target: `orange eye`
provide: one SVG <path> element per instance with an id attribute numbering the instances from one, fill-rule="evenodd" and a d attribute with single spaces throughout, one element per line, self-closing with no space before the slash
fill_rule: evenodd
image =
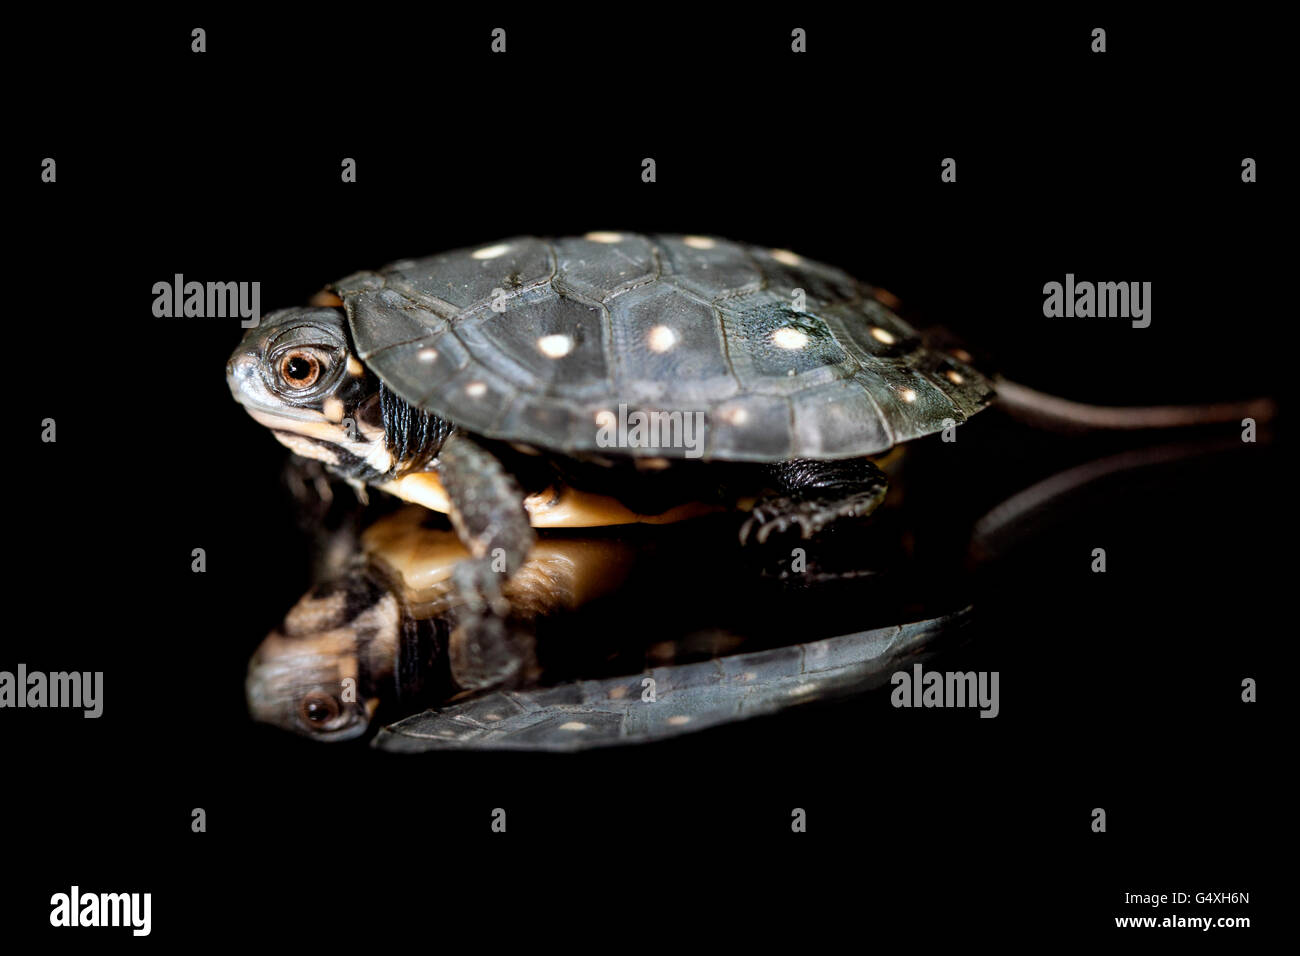
<path id="1" fill-rule="evenodd" d="M 294 351 L 285 355 L 280 361 L 280 376 L 285 383 L 294 389 L 305 389 L 314 384 L 320 376 L 321 364 L 317 358 L 303 351 Z"/>
<path id="2" fill-rule="evenodd" d="M 327 723 L 337 718 L 340 712 L 340 705 L 333 696 L 319 692 L 313 692 L 306 695 L 303 699 L 300 706 L 300 715 L 307 724 L 319 726 Z"/>

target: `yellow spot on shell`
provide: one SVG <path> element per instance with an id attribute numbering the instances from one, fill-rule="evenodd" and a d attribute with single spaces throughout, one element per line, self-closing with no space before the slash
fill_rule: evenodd
<path id="1" fill-rule="evenodd" d="M 684 244 L 692 248 L 704 250 L 711 249 L 716 246 L 715 240 L 711 238 L 702 236 L 685 236 L 683 239 Z"/>
<path id="2" fill-rule="evenodd" d="M 784 264 L 794 266 L 800 265 L 803 261 L 801 257 L 795 253 L 791 251 L 783 249 L 773 249 L 770 253 L 773 258 Z"/>
<path id="3" fill-rule="evenodd" d="M 537 344 L 540 351 L 549 358 L 557 359 L 565 356 L 572 351 L 574 344 L 573 340 L 570 336 L 561 334 L 553 334 L 540 337 Z"/>
<path id="4" fill-rule="evenodd" d="M 910 403 L 915 401 L 917 397 L 916 391 L 910 388 L 905 388 L 900 391 L 900 394 L 903 400 Z"/>
<path id="5" fill-rule="evenodd" d="M 507 252 L 510 248 L 508 244 L 498 244 L 478 249 L 471 253 L 471 257 L 477 260 L 489 260 L 499 257 Z"/>
<path id="6" fill-rule="evenodd" d="M 433 348 L 423 348 L 418 351 L 416 356 L 419 361 L 429 363 L 436 362 L 439 353 Z"/>
<path id="7" fill-rule="evenodd" d="M 783 327 L 773 332 L 771 337 L 773 344 L 780 348 L 790 350 L 804 348 L 809 342 L 808 336 L 802 331 L 789 327 Z"/>
<path id="8" fill-rule="evenodd" d="M 475 381 L 466 385 L 466 394 L 475 398 L 483 396 L 487 392 L 487 388 L 486 384 L 480 381 Z"/>
<path id="9" fill-rule="evenodd" d="M 964 383 L 965 379 L 960 373 L 955 370 L 950 370 L 946 372 L 946 376 L 952 384 L 960 385 Z"/>
<path id="10" fill-rule="evenodd" d="M 662 324 L 653 328 L 648 335 L 648 345 L 653 352 L 662 353 L 672 348 L 678 341 L 678 334 L 672 329 Z"/>
<path id="11" fill-rule="evenodd" d="M 594 242 L 609 244 L 621 242 L 624 236 L 618 232 L 607 232 L 597 231 L 587 233 L 584 238 Z"/>
<path id="12" fill-rule="evenodd" d="M 895 344 L 897 340 L 895 336 L 887 330 L 877 326 L 873 326 L 870 331 L 872 337 L 884 344 L 889 345 Z"/>

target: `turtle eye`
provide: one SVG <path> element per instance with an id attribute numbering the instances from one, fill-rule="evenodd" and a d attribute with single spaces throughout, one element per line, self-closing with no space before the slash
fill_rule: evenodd
<path id="1" fill-rule="evenodd" d="M 296 350 L 283 355 L 279 364 L 279 373 L 282 380 L 290 387 L 296 389 L 307 389 L 319 379 L 321 371 L 321 362 L 317 357 L 304 351 Z"/>
<path id="2" fill-rule="evenodd" d="M 314 728 L 321 728 L 336 719 L 340 713 L 340 706 L 337 700 L 331 695 L 317 691 L 306 694 L 300 705 L 300 715 L 307 726 Z"/>

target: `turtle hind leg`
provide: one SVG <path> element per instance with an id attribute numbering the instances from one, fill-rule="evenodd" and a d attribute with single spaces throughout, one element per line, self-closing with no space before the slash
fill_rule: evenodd
<path id="1" fill-rule="evenodd" d="M 888 485 L 887 477 L 867 458 L 825 461 L 809 459 L 794 459 L 773 464 L 769 472 L 776 491 L 757 502 L 742 526 L 740 533 L 741 544 L 764 543 L 773 535 L 795 534 L 804 539 L 812 537 L 831 525 L 864 517 L 872 512 L 884 498 Z"/>

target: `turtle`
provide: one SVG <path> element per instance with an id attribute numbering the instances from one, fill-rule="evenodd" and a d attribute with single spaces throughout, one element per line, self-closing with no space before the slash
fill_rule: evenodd
<path id="1" fill-rule="evenodd" d="M 806 538 L 870 514 L 884 498 L 889 481 L 874 459 L 900 444 L 962 423 L 991 403 L 993 383 L 954 354 L 930 347 L 894 310 L 894 297 L 835 268 L 789 252 L 704 236 L 596 232 L 568 238 L 518 237 L 355 273 L 331 285 L 307 306 L 275 310 L 248 331 L 226 365 L 234 399 L 293 452 L 318 461 L 364 493 L 367 485 L 446 514 L 470 554 L 452 573 L 458 601 L 471 610 L 462 623 L 487 643 L 502 642 L 502 588 L 535 546 L 536 529 L 676 521 L 717 510 L 742 510 L 741 542 L 763 544 L 772 536 Z M 503 645 L 500 667 L 513 667 Z"/>
<path id="2" fill-rule="evenodd" d="M 374 747 L 403 751 L 460 748 L 569 750 L 654 740 L 880 685 L 903 658 L 919 655 L 941 634 L 960 633 L 971 611 L 960 603 L 917 616 L 914 605 L 901 602 L 868 618 L 858 600 L 849 620 L 871 624 L 898 619 L 902 622 L 836 634 L 833 616 L 819 629 L 810 622 L 796 632 L 780 627 L 774 642 L 736 628 L 668 621 L 663 608 L 646 608 L 647 627 L 617 627 L 630 593 L 658 596 L 670 591 L 684 572 L 671 547 L 657 564 L 651 546 L 622 536 L 569 534 L 542 538 L 503 588 L 514 651 L 523 664 L 508 686 L 485 683 L 477 650 L 455 622 L 462 609 L 451 600 L 452 569 L 469 554 L 457 537 L 418 506 L 408 506 L 376 521 L 362 533 L 350 563 L 309 590 L 256 649 L 249 662 L 245 691 L 253 719 L 324 742 L 357 739 L 379 725 Z M 757 595 L 742 574 L 731 585 L 749 601 L 785 600 L 782 594 Z M 808 599 L 822 608 L 836 597 L 824 589 Z M 697 562 L 705 566 L 719 559 L 708 555 Z"/>
<path id="3" fill-rule="evenodd" d="M 487 684 L 497 683 L 520 666 L 500 619 L 508 607 L 502 588 L 532 550 L 540 529 L 672 523 L 714 512 L 742 512 L 740 542 L 763 545 L 773 537 L 806 539 L 871 515 L 890 487 L 882 463 L 902 443 L 960 426 L 994 401 L 1036 424 L 1069 429 L 1140 429 L 1273 418 L 1270 399 L 1200 406 L 1105 408 L 1062 400 L 975 370 L 967 351 L 921 335 L 898 315 L 896 298 L 833 267 L 795 254 L 708 236 L 597 232 L 568 238 L 518 237 L 355 273 L 328 287 L 307 306 L 275 310 L 248 331 L 227 363 L 227 381 L 236 400 L 287 447 L 354 485 L 363 499 L 368 486 L 446 514 L 469 554 L 451 573 L 462 627 L 482 650 Z"/>

